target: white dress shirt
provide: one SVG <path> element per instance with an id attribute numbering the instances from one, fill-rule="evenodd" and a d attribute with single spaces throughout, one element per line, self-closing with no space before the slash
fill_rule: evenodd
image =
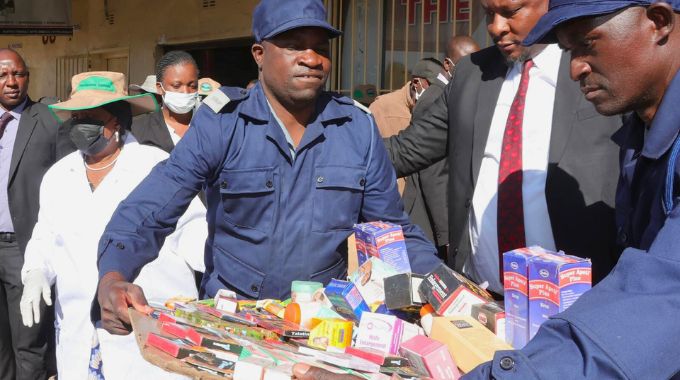
<path id="1" fill-rule="evenodd" d="M 90 189 L 81 152 L 74 152 L 60 160 L 45 174 L 40 191 L 40 209 L 37 223 L 26 249 L 22 280 L 28 270 L 39 269 L 44 271 L 49 282 L 56 285 L 55 321 L 58 375 L 60 379 L 87 379 L 88 364 L 94 327 L 90 320 L 90 310 L 98 282 L 97 260 L 99 239 L 118 204 L 144 179 L 155 165 L 169 156 L 158 148 L 138 144 L 130 133 L 115 165 L 93 193 Z M 144 267 L 135 282 L 144 289 L 147 300 L 161 302 L 178 295 L 198 297 L 192 268 L 204 272 L 203 255 L 207 234 L 206 211 L 199 199 L 194 199 L 178 223 L 176 231 L 167 237 L 158 258 Z M 172 378 L 170 374 L 146 362 L 139 352 L 134 336 L 113 336 L 98 328 L 104 374 L 107 379 Z"/>
<path id="2" fill-rule="evenodd" d="M 554 251 L 555 245 L 545 195 L 545 189 L 555 93 L 559 67 L 562 52 L 556 44 L 550 44 L 534 57 L 534 65 L 530 70 L 530 78 L 525 103 L 522 143 L 523 177 L 522 190 L 526 246 L 538 245 Z M 499 261 L 497 227 L 497 199 L 499 168 L 501 149 L 506 123 L 513 100 L 520 84 L 522 63 L 517 61 L 508 71 L 497 101 L 473 197 L 469 218 L 469 231 L 472 249 L 472 253 L 464 266 L 463 272 L 478 283 L 488 281 L 490 290 L 502 295 L 503 286 L 499 278 Z"/>
<path id="3" fill-rule="evenodd" d="M 175 132 L 175 129 L 170 126 L 166 121 L 165 123 L 166 127 L 169 133 L 174 145 L 176 146 L 181 139 L 183 137 L 179 135 Z"/>

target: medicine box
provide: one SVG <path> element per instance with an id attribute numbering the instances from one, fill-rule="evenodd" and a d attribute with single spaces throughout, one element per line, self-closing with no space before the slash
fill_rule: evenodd
<path id="1" fill-rule="evenodd" d="M 416 336 L 402 343 L 399 351 L 402 356 L 406 357 L 413 366 L 420 371 L 429 373 L 430 377 L 437 380 L 456 380 L 461 377 L 460 373 L 453 359 L 446 346 L 442 343 L 424 336 Z"/>
<path id="2" fill-rule="evenodd" d="M 452 315 L 471 315 L 471 311 L 472 305 L 486 303 L 494 300 L 488 292 L 477 285 L 460 274 L 451 269 L 444 264 L 441 264 L 431 272 L 426 275 L 419 288 L 420 295 L 423 299 L 428 301 L 439 315 L 445 316 Z"/>
<path id="3" fill-rule="evenodd" d="M 357 334 L 355 347 L 362 348 L 369 348 L 377 350 L 386 354 L 396 354 L 398 350 L 404 328 L 404 322 L 395 316 L 367 312 L 363 312 Z"/>
<path id="4" fill-rule="evenodd" d="M 394 268 L 399 273 L 407 273 L 411 272 L 411 267 L 407 252 L 406 244 L 401 225 L 384 222 L 373 222 L 358 224 L 354 225 L 355 236 L 357 243 L 357 253 L 360 266 L 369 257 L 377 257 Z"/>
<path id="5" fill-rule="evenodd" d="M 504 303 L 506 315 L 506 320 L 505 341 L 517 349 L 523 348 L 529 340 L 529 306 L 528 271 L 529 259 L 533 257 L 550 257 L 556 254 L 539 247 L 530 247 L 528 248 L 522 248 L 507 252 L 503 254 L 504 298 Z"/>
<path id="6" fill-rule="evenodd" d="M 529 340 L 535 335 L 541 325 L 552 316 L 565 310 L 575 302 L 582 294 L 592 288 L 592 268 L 590 260 L 568 255 L 560 256 L 554 255 L 547 257 L 532 257 L 529 262 Z"/>
<path id="7" fill-rule="evenodd" d="M 363 311 L 364 312 L 370 311 L 368 306 L 362 297 L 359 291 L 353 283 L 336 279 L 332 279 L 325 289 L 324 292 L 339 314 L 346 318 L 357 322 L 361 319 Z"/>
<path id="8" fill-rule="evenodd" d="M 501 306 L 494 302 L 489 302 L 491 303 L 472 305 L 472 317 L 479 321 L 483 325 L 501 339 L 505 340 L 506 320 L 506 313 Z"/>

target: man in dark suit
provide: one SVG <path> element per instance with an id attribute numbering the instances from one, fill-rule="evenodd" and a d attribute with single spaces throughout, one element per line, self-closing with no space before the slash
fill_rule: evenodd
<path id="1" fill-rule="evenodd" d="M 600 116 L 581 94 L 578 85 L 569 79 L 569 56 L 562 53 L 556 45 L 544 45 L 528 48 L 521 46 L 521 42 L 547 8 L 548 0 L 527 0 L 518 3 L 508 0 L 483 0 L 482 4 L 487 13 L 488 31 L 496 44 L 464 58 L 456 67 L 456 75 L 442 95 L 432 105 L 427 113 L 414 114 L 411 125 L 399 134 L 385 141 L 399 177 L 408 175 L 448 156 L 449 166 L 449 227 L 450 245 L 448 264 L 479 282 L 488 281 L 491 291 L 502 294 L 503 289 L 499 271 L 500 253 L 523 246 L 538 245 L 593 259 L 594 282 L 605 276 L 617 261 L 619 250 L 616 245 L 613 205 L 618 174 L 617 147 L 610 138 L 622 123 L 620 119 Z"/>
<path id="2" fill-rule="evenodd" d="M 40 183 L 45 172 L 56 160 L 74 149 L 64 129 L 59 127 L 46 105 L 33 102 L 27 95 L 29 73 L 23 58 L 13 50 L 0 48 L 0 288 L 0 379 L 38 379 L 47 377 L 47 342 L 50 335 L 51 313 L 46 313 L 43 303 L 41 313 L 46 316 L 41 324 L 25 327 L 22 323 L 19 304 L 23 288 L 20 272 L 23 265 L 23 253 L 37 219 Z"/>

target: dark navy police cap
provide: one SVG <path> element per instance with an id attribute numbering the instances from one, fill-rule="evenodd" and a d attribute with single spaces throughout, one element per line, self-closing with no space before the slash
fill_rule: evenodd
<path id="1" fill-rule="evenodd" d="M 523 45 L 529 46 L 538 43 L 556 43 L 557 39 L 555 33 L 555 28 L 562 23 L 575 19 L 585 17 L 601 16 L 615 12 L 631 6 L 641 6 L 645 7 L 650 5 L 656 1 L 632 0 L 627 1 L 619 0 L 551 0 L 549 4 L 549 9 L 547 13 L 541 17 L 535 26 L 529 34 L 523 41 Z M 680 0 L 665 0 L 665 2 L 672 6 L 676 11 L 680 11 Z"/>
<path id="2" fill-rule="evenodd" d="M 290 30 L 303 27 L 317 27 L 325 29 L 328 33 L 330 38 L 335 38 L 342 33 L 330 25 L 327 21 L 327 15 L 326 10 L 321 0 L 262 0 L 257 6 L 254 11 L 252 29 L 256 41 L 260 42 Z"/>

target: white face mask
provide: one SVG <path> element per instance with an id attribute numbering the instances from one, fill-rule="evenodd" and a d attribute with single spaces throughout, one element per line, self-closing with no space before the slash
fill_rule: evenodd
<path id="1" fill-rule="evenodd" d="M 445 61 L 449 64 L 450 70 L 446 71 L 446 72 L 448 79 L 452 79 L 455 72 L 455 68 L 456 64 L 450 59 L 449 58 L 445 58 Z"/>
<path id="2" fill-rule="evenodd" d="M 422 95 L 425 91 L 425 89 L 421 89 L 421 90 L 419 93 L 416 89 L 415 94 L 415 100 L 417 101 Z"/>
<path id="3" fill-rule="evenodd" d="M 165 106 L 174 113 L 179 114 L 185 114 L 190 112 L 194 110 L 198 103 L 198 92 L 190 93 L 184 93 L 168 91 L 164 89 L 165 93 L 163 96 L 163 102 Z"/>

